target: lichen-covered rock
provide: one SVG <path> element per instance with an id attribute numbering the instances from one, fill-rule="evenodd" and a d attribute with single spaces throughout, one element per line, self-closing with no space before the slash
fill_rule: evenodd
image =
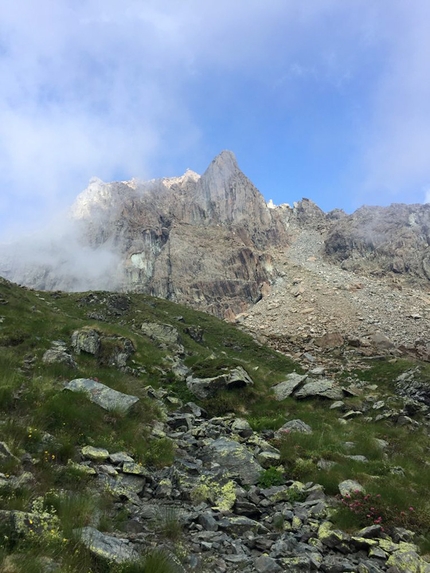
<path id="1" fill-rule="evenodd" d="M 117 411 L 125 413 L 136 403 L 140 400 L 138 397 L 122 393 L 110 388 L 103 384 L 93 380 L 81 378 L 72 380 L 65 386 L 64 390 L 68 390 L 74 392 L 82 392 L 88 395 L 90 400 L 104 409 L 110 411 Z"/>
<path id="2" fill-rule="evenodd" d="M 430 563 L 424 562 L 414 550 L 398 550 L 391 555 L 387 561 L 387 565 L 396 569 L 400 573 L 430 573 Z"/>
<path id="3" fill-rule="evenodd" d="M 139 555 L 127 539 L 123 539 L 104 534 L 93 527 L 84 527 L 78 531 L 81 541 L 94 555 L 107 561 L 107 562 L 122 563 L 129 561 L 135 561 L 139 559 Z"/>
<path id="4" fill-rule="evenodd" d="M 84 446 L 82 449 L 82 455 L 87 458 L 93 461 L 99 462 L 106 461 L 109 457 L 109 453 L 107 449 L 90 446 Z"/>
<path id="5" fill-rule="evenodd" d="M 350 480 L 345 480 L 340 483 L 339 483 L 338 487 L 341 495 L 344 496 L 359 493 L 363 493 L 364 489 L 358 481 L 349 479 Z"/>
<path id="6" fill-rule="evenodd" d="M 168 345 L 176 345 L 180 343 L 179 333 L 177 329 L 171 325 L 151 322 L 146 322 L 142 324 L 141 329 L 143 333 L 150 338 L 162 344 Z"/>
<path id="7" fill-rule="evenodd" d="M 91 328 L 86 327 L 79 330 L 73 332 L 71 341 L 74 351 L 78 354 L 84 352 L 89 354 L 96 355 L 99 351 L 101 342 L 100 339 L 100 334 L 95 330 Z"/>
<path id="8" fill-rule="evenodd" d="M 65 343 L 58 341 L 52 342 L 52 348 L 48 349 L 43 355 L 42 360 L 45 364 L 52 364 L 57 363 L 64 364 L 72 368 L 77 368 L 77 364 L 71 355 L 67 350 Z"/>
<path id="9" fill-rule="evenodd" d="M 249 450 L 242 444 L 224 437 L 221 437 L 210 444 L 206 450 L 211 460 L 218 463 L 232 476 L 236 476 L 244 484 L 256 484 L 258 481 L 263 468 L 256 460 Z"/>
<path id="10" fill-rule="evenodd" d="M 228 532 L 234 535 L 243 535 L 247 532 L 251 531 L 255 533 L 268 533 L 267 528 L 257 521 L 244 516 L 233 516 L 222 518 L 219 522 L 219 527 L 223 530 Z"/>

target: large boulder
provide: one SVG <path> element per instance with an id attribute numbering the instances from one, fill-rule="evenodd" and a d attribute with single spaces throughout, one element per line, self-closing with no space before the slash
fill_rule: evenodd
<path id="1" fill-rule="evenodd" d="M 119 538 L 104 534 L 93 527 L 85 527 L 79 530 L 79 535 L 82 542 L 96 557 L 101 558 L 109 562 L 120 564 L 129 561 L 138 561 L 139 555 L 127 539 Z"/>
<path id="2" fill-rule="evenodd" d="M 110 388 L 107 386 L 91 379 L 80 378 L 72 380 L 65 386 L 64 390 L 68 390 L 74 392 L 82 392 L 86 394 L 91 401 L 106 410 L 111 411 L 118 411 L 125 413 L 137 402 L 139 401 L 139 398 L 135 396 L 122 393 Z"/>
<path id="3" fill-rule="evenodd" d="M 288 397 L 292 395 L 295 390 L 300 387 L 307 378 L 307 374 L 302 375 L 295 372 L 288 374 L 285 381 L 280 382 L 273 387 L 273 391 L 275 395 L 276 400 L 281 401 Z"/>
<path id="4" fill-rule="evenodd" d="M 84 352 L 89 354 L 96 355 L 100 351 L 101 340 L 100 333 L 95 330 L 91 328 L 85 327 L 72 333 L 72 346 L 74 350 L 77 354 Z"/>
<path id="5" fill-rule="evenodd" d="M 251 485 L 257 483 L 263 470 L 262 466 L 258 463 L 250 451 L 242 444 L 227 438 L 222 437 L 211 442 L 206 451 L 208 456 L 212 461 L 218 463 L 230 475 L 237 478 L 242 484 Z"/>
<path id="6" fill-rule="evenodd" d="M 194 378 L 190 375 L 187 379 L 187 388 L 200 399 L 204 399 L 212 396 L 221 390 L 225 389 L 229 390 L 253 385 L 254 383 L 246 371 L 240 366 L 239 366 L 228 372 L 227 372 L 215 377 L 205 378 Z"/>

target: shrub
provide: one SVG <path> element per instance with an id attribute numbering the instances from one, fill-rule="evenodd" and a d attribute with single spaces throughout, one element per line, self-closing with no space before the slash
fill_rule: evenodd
<path id="1" fill-rule="evenodd" d="M 262 471 L 259 477 L 259 486 L 263 488 L 270 488 L 268 487 L 283 485 L 285 482 L 285 480 L 281 469 L 276 467 L 271 467 Z"/>
<path id="2" fill-rule="evenodd" d="M 397 506 L 390 503 L 385 500 L 383 495 L 359 492 L 338 497 L 341 505 L 335 514 L 334 518 L 341 527 L 363 527 L 374 524 L 379 524 L 389 532 L 395 527 L 401 527 L 421 532 L 430 529 L 430 512 L 423 507 L 417 508 L 412 506 L 402 507 Z"/>

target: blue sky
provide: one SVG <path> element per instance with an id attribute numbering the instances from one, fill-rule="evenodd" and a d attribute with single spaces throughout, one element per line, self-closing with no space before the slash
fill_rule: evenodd
<path id="1" fill-rule="evenodd" d="M 277 204 L 310 198 L 326 211 L 338 207 L 350 212 L 362 204 L 421 203 L 430 199 L 430 3 L 425 0 L 304 0 L 181 0 L 3 0 L 0 6 L 0 239 L 9 239 L 14 233 L 46 224 L 67 208 L 93 175 L 106 181 L 179 175 L 189 168 L 202 173 L 215 155 L 225 148 L 234 151 L 242 169 L 266 197 Z"/>

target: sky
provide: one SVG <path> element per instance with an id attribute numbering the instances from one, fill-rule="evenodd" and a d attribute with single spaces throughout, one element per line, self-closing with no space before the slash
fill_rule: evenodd
<path id="1" fill-rule="evenodd" d="M 350 213 L 363 204 L 420 203 L 430 200 L 430 4 L 427 0 L 263 0 L 37 0 L 2 0 L 0 7 L 0 241 L 49 224 L 66 211 L 93 176 L 108 181 L 181 175 L 188 167 L 201 174 L 221 149 L 233 150 L 241 168 L 267 199 L 279 204 L 310 198 L 326 212 L 339 207 Z"/>

